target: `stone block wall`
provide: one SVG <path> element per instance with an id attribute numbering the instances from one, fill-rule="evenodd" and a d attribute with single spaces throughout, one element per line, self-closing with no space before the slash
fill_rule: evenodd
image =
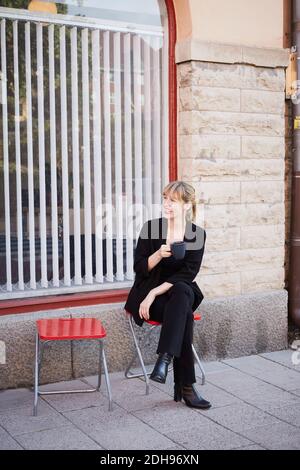
<path id="1" fill-rule="evenodd" d="M 285 141 L 286 129 L 285 110 L 285 66 L 259 66 L 247 63 L 218 63 L 192 60 L 178 64 L 179 104 L 179 177 L 193 184 L 196 189 L 200 209 L 199 224 L 203 223 L 207 233 L 207 243 L 201 271 L 197 280 L 207 298 L 283 289 L 285 282 L 287 207 Z M 264 59 L 260 53 L 260 63 Z"/>

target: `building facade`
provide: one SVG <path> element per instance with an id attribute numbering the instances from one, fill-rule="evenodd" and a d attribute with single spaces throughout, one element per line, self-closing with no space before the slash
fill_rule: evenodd
<path id="1" fill-rule="evenodd" d="M 121 11 L 116 0 L 114 7 L 97 10 L 93 1 L 81 2 L 81 11 L 76 2 L 29 2 L 57 9 L 41 12 L 41 6 L 13 8 L 0 1 L 2 96 L 2 184 L 0 219 L 2 240 L 0 310 L 0 339 L 5 349 L 5 360 L 1 367 L 0 388 L 13 387 L 31 383 L 34 348 L 35 319 L 47 316 L 92 315 L 100 317 L 108 331 L 107 350 L 110 370 L 123 370 L 132 346 L 123 307 L 134 275 L 132 267 L 134 247 L 140 222 L 160 214 L 161 190 L 169 180 L 182 179 L 193 184 L 197 193 L 198 209 L 196 223 L 205 227 L 207 234 L 206 250 L 197 280 L 205 296 L 201 309 L 203 320 L 195 329 L 195 345 L 206 359 L 232 357 L 280 349 L 287 346 L 291 170 L 291 101 L 286 96 L 286 72 L 290 58 L 290 2 L 279 0 L 246 1 L 242 0 L 196 0 L 152 1 L 145 7 L 132 0 Z M 83 344 L 64 346 L 49 352 L 47 372 L 41 379 L 47 382 L 93 373 L 97 366 L 97 353 Z M 112 204 L 115 216 L 103 218 L 103 204 Z M 154 360 L 156 338 L 147 352 L 147 361 Z M 133 222 L 129 208 L 140 218 Z M 103 225 L 112 236 L 103 237 Z"/>

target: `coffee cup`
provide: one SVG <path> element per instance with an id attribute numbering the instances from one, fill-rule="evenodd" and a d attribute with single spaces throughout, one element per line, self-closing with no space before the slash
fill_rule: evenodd
<path id="1" fill-rule="evenodd" d="M 186 245 L 184 241 L 177 241 L 172 243 L 171 243 L 170 247 L 172 255 L 173 255 L 175 259 L 179 260 L 184 258 L 185 255 Z"/>

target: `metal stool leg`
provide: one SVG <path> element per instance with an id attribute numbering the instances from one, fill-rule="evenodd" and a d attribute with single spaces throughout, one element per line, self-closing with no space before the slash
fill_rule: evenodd
<path id="1" fill-rule="evenodd" d="M 42 354 L 44 346 L 48 341 L 40 341 L 37 331 L 36 336 L 36 343 L 35 366 L 34 395 L 34 404 L 33 415 L 37 417 L 37 409 L 38 399 L 40 395 L 48 395 L 67 394 L 88 393 L 95 392 L 100 390 L 101 382 L 101 375 L 102 369 L 101 365 L 103 361 L 105 375 L 109 398 L 109 412 L 112 408 L 111 390 L 105 356 L 102 345 L 102 340 L 100 340 L 99 364 L 98 379 L 98 384 L 97 388 L 86 389 L 78 390 L 68 390 L 46 391 L 39 391 L 39 376 L 41 368 Z"/>
<path id="2" fill-rule="evenodd" d="M 100 391 L 101 385 L 102 366 L 102 340 L 99 340 L 99 357 L 98 374 L 98 378 L 97 391 Z"/>
<path id="3" fill-rule="evenodd" d="M 134 331 L 133 322 L 132 316 L 129 316 L 129 323 L 134 342 L 136 351 L 128 367 L 126 368 L 125 375 L 126 378 L 132 378 L 144 376 L 146 384 L 146 395 L 150 394 L 149 393 L 149 381 L 148 374 L 146 370 L 141 351 Z M 130 369 L 136 357 L 137 356 L 138 356 L 141 366 L 143 373 L 141 374 L 132 374 L 130 373 Z"/>
<path id="4" fill-rule="evenodd" d="M 101 345 L 101 352 L 105 377 L 107 389 L 109 400 L 109 411 L 112 411 L 112 397 L 110 383 L 107 365 L 106 360 L 106 358 L 103 345 L 102 340 L 100 341 Z"/>
<path id="5" fill-rule="evenodd" d="M 197 353 L 193 344 L 192 343 L 192 348 L 194 356 L 201 372 L 202 381 L 202 385 L 206 384 L 205 383 L 205 371 L 203 367 L 199 357 Z"/>

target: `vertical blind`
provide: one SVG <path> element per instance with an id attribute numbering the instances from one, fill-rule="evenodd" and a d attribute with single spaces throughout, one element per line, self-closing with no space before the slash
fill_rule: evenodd
<path id="1" fill-rule="evenodd" d="M 168 57 L 166 29 L 157 27 L 141 30 L 115 24 L 111 27 L 83 19 L 76 21 L 60 19 L 43 21 L 32 14 L 6 13 L 0 9 L 0 69 L 1 73 L 0 156 L 0 299 L 66 292 L 103 289 L 130 286 L 134 277 L 133 266 L 134 249 L 139 231 L 144 220 L 161 216 L 161 192 L 168 179 Z"/>

